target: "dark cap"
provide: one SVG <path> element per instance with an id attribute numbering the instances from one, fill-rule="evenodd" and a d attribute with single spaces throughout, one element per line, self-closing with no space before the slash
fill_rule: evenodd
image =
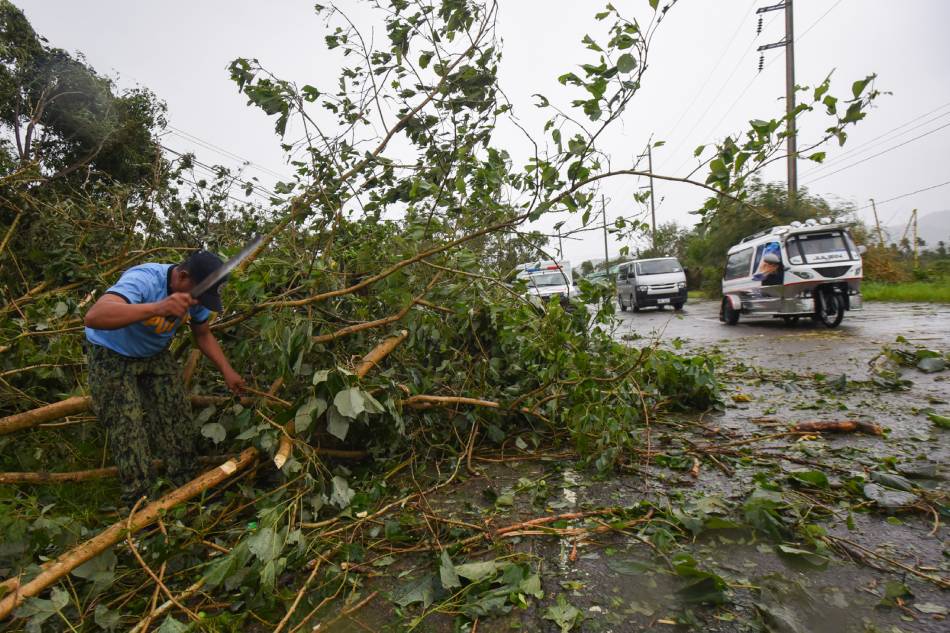
<path id="1" fill-rule="evenodd" d="M 188 273 L 196 285 L 200 283 L 224 264 L 219 257 L 207 251 L 201 250 L 193 253 L 183 262 L 182 266 Z M 219 295 L 219 287 L 227 280 L 227 276 L 197 298 L 200 304 L 212 311 L 221 313 L 223 309 L 222 301 Z"/>

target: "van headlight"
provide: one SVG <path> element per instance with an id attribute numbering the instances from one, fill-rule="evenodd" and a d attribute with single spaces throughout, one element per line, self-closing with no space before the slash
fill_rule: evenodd
<path id="1" fill-rule="evenodd" d="M 649 287 L 646 285 L 638 285 L 637 287 L 636 285 L 636 290 L 639 291 L 643 292 L 647 291 Z"/>
<path id="2" fill-rule="evenodd" d="M 813 274 L 805 271 L 792 271 L 793 273 L 803 279 L 811 279 L 815 276 Z"/>
<path id="3" fill-rule="evenodd" d="M 862 274 L 862 266 L 856 266 L 854 269 L 854 275 L 859 276 L 863 275 Z"/>
<path id="4" fill-rule="evenodd" d="M 680 289 L 685 289 L 686 287 L 686 283 L 684 282 L 678 282 L 677 284 L 677 288 Z"/>

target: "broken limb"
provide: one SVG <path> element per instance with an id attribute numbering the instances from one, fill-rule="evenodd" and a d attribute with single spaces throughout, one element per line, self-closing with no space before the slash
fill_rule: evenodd
<path id="1" fill-rule="evenodd" d="M 883 436 L 883 430 L 879 425 L 869 422 L 857 420 L 846 420 L 842 421 L 811 421 L 799 422 L 792 427 L 793 432 L 811 433 L 834 432 L 842 433 L 853 432 L 858 432 L 878 436 Z"/>
<path id="2" fill-rule="evenodd" d="M 97 556 L 120 541 L 126 534 L 136 532 L 155 522 L 162 513 L 196 496 L 228 479 L 236 473 L 246 469 L 256 461 L 259 452 L 254 448 L 248 448 L 238 456 L 203 474 L 152 503 L 126 520 L 118 521 L 92 538 L 80 544 L 54 560 L 33 579 L 21 585 L 14 579 L 8 579 L 1 587 L 13 580 L 12 593 L 0 599 L 0 620 L 4 619 L 29 597 L 33 597 L 65 576 L 77 567 Z"/>

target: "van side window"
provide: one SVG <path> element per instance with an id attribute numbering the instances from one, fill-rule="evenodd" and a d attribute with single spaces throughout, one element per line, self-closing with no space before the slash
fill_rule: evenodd
<path id="1" fill-rule="evenodd" d="M 752 247 L 734 253 L 728 257 L 724 277 L 725 281 L 749 276 L 753 253 Z"/>

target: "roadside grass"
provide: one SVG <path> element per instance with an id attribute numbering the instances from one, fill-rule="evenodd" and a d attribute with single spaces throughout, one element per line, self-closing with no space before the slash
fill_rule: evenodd
<path id="1" fill-rule="evenodd" d="M 923 281 L 902 283 L 862 282 L 861 290 L 864 300 L 871 301 L 910 302 L 939 303 L 950 303 L 950 281 L 943 280 L 927 282 Z"/>
<path id="2" fill-rule="evenodd" d="M 706 292 L 701 290 L 688 290 L 688 299 L 703 299 L 707 298 Z"/>

